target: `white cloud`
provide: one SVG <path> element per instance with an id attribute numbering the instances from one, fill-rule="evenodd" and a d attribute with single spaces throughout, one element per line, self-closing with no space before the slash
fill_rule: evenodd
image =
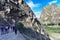
<path id="1" fill-rule="evenodd" d="M 50 5 L 57 2 L 57 0 L 52 0 L 54 1 L 49 2 L 49 6 Z"/>
<path id="2" fill-rule="evenodd" d="M 27 2 L 27 3 L 32 10 L 34 10 L 34 8 L 37 8 L 41 6 L 41 4 L 39 3 L 35 3 L 31 0 L 28 1 L 30 2 Z M 37 18 L 39 18 L 41 13 L 40 11 L 36 11 L 35 9 L 34 14 L 35 14 Z"/>
<path id="3" fill-rule="evenodd" d="M 41 12 L 39 10 L 38 12 L 34 12 L 37 18 L 40 18 Z"/>
<path id="4" fill-rule="evenodd" d="M 31 0 L 28 2 L 27 3 L 31 8 L 38 7 L 41 5 L 39 4 L 34 4 Z"/>

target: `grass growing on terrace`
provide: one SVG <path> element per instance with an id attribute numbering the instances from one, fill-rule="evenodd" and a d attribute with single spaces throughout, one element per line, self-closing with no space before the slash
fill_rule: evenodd
<path id="1" fill-rule="evenodd" d="M 46 32 L 47 30 L 48 34 L 60 33 L 60 28 L 56 28 L 50 27 L 46 27 Z"/>

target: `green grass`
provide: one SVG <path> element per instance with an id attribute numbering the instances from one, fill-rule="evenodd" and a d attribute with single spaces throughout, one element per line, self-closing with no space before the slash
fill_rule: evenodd
<path id="1" fill-rule="evenodd" d="M 46 32 L 47 30 L 48 34 L 60 33 L 60 28 L 56 28 L 50 27 L 46 27 Z"/>
<path id="2" fill-rule="evenodd" d="M 55 40 L 60 40 L 60 38 L 59 38 Z"/>

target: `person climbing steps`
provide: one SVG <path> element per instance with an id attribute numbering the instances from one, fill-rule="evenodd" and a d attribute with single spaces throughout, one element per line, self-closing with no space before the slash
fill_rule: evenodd
<path id="1" fill-rule="evenodd" d="M 2 24 L 1 29 L 1 35 L 5 34 L 4 33 L 4 26 Z"/>
<path id="2" fill-rule="evenodd" d="M 9 31 L 9 27 L 7 25 L 5 28 L 5 33 L 8 33 Z"/>
<path id="3" fill-rule="evenodd" d="M 15 34 L 17 34 L 17 28 L 15 26 Z"/>
<path id="4" fill-rule="evenodd" d="M 16 24 L 12 24 L 13 30 L 15 33 L 16 35 L 17 33 L 17 25 Z"/>
<path id="5" fill-rule="evenodd" d="M 6 34 L 11 32 L 15 32 L 13 33 L 17 34 L 17 25 L 15 24 L 10 25 L 12 26 L 9 26 L 5 25 L 7 26 L 2 25 L 0 29 L 1 33 L 1 35 Z"/>

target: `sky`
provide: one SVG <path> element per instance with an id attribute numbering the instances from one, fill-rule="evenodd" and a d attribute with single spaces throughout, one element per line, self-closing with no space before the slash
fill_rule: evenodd
<path id="1" fill-rule="evenodd" d="M 38 18 L 39 18 L 43 9 L 46 5 L 56 4 L 56 5 L 60 6 L 60 0 L 24 0 L 29 6 L 36 16 Z"/>

